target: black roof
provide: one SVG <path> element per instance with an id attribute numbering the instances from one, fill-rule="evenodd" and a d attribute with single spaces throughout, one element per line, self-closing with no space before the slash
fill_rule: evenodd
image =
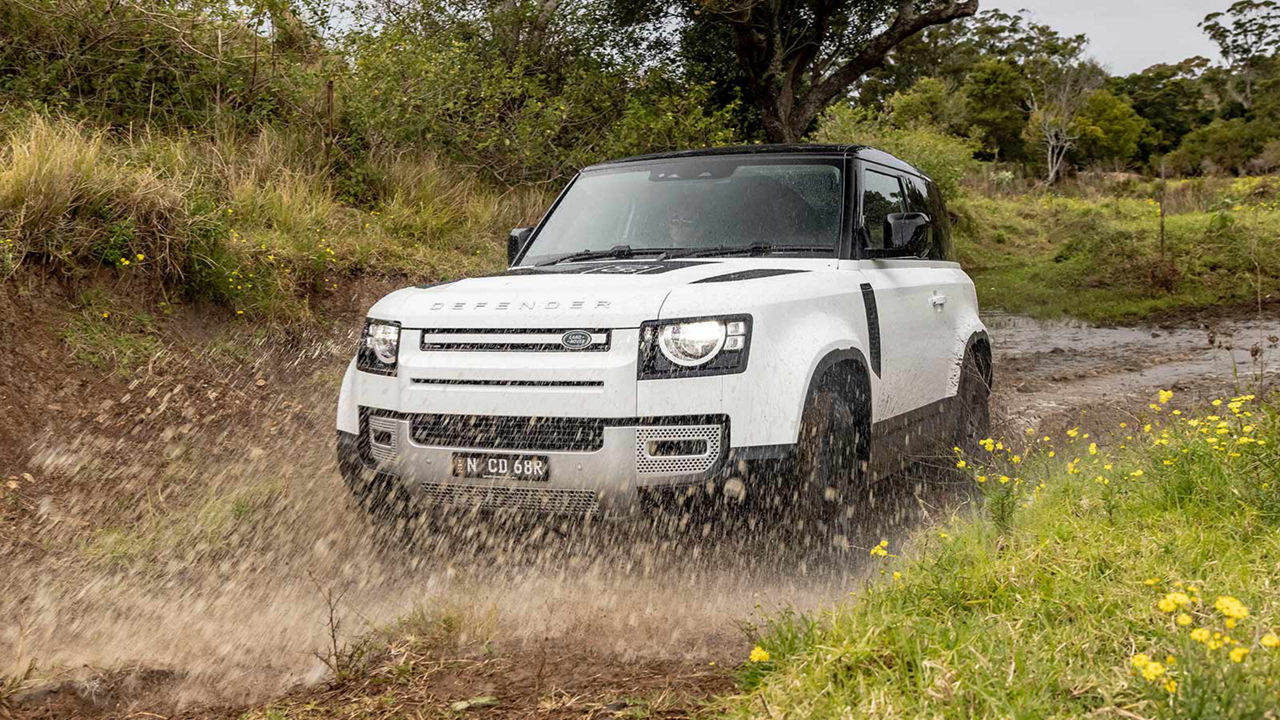
<path id="1" fill-rule="evenodd" d="M 765 154 L 798 155 L 808 154 L 849 155 L 919 175 L 926 176 L 923 172 L 911 165 L 881 150 L 857 144 L 815 144 L 794 143 L 790 144 L 756 144 L 695 149 L 649 154 L 607 161 L 590 166 L 587 170 L 622 164 L 685 158 Z"/>

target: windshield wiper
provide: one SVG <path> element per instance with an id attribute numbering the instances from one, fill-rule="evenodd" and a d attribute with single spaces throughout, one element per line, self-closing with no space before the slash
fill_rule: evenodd
<path id="1" fill-rule="evenodd" d="M 669 255 L 673 258 L 698 257 L 708 257 L 726 255 L 745 254 L 754 256 L 759 255 L 794 252 L 803 253 L 813 253 L 818 252 L 834 254 L 835 247 L 831 245 L 785 245 L 765 243 L 754 243 L 749 245 L 726 245 L 701 249 L 695 249 Z"/>
<path id="2" fill-rule="evenodd" d="M 670 252 L 671 248 L 632 248 L 628 245 L 617 245 L 607 250 L 591 250 L 572 253 L 549 260 L 537 263 L 537 266 L 545 266 L 557 264 L 563 262 L 574 262 L 608 258 L 621 259 L 629 258 L 639 255 L 664 255 Z"/>

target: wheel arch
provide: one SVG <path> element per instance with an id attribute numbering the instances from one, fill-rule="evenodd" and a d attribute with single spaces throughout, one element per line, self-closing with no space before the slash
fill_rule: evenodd
<path id="1" fill-rule="evenodd" d="M 965 345 L 965 356 L 973 355 L 978 365 L 984 381 L 989 388 L 993 387 L 993 355 L 989 336 L 985 330 L 980 330 L 971 334 Z"/>

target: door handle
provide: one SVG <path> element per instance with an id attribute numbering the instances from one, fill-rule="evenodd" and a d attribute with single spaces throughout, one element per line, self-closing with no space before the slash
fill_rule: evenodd
<path id="1" fill-rule="evenodd" d="M 947 296 L 939 294 L 935 294 L 930 297 L 930 303 L 934 308 L 939 310 L 943 308 L 947 301 Z"/>

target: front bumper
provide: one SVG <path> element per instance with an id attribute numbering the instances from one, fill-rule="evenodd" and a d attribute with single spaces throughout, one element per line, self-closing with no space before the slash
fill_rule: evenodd
<path id="1" fill-rule="evenodd" d="M 703 486 L 727 477 L 732 468 L 729 420 L 724 416 L 691 416 L 648 418 L 524 418 L 409 414 L 361 407 L 359 435 L 339 432 L 339 459 L 344 471 L 391 476 L 420 503 L 463 509 L 506 509 L 546 513 L 625 515 L 636 509 L 646 489 Z M 455 453 L 538 456 L 547 458 L 548 474 L 544 481 L 468 478 L 454 476 Z"/>

